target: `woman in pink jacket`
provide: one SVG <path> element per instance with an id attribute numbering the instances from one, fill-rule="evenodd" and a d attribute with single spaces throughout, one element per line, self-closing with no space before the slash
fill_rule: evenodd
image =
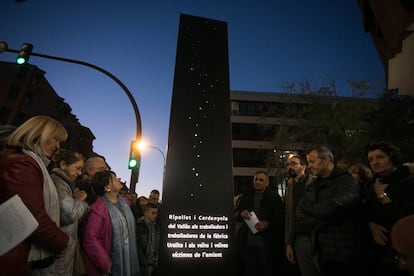
<path id="1" fill-rule="evenodd" d="M 100 197 L 91 207 L 84 230 L 83 246 L 86 254 L 85 259 L 86 271 L 88 276 L 109 274 L 123 276 L 138 275 L 140 271 L 136 246 L 135 225 L 135 220 L 129 206 L 119 194 L 123 186 L 120 181 L 116 177 L 115 173 L 110 171 L 103 171 L 95 174 L 93 181 L 93 187 L 95 191 Z"/>

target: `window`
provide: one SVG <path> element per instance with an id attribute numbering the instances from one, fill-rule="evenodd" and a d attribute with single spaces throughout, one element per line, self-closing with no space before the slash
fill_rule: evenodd
<path id="1" fill-rule="evenodd" d="M 257 141 L 270 140 L 277 126 L 263 125 L 252 124 L 242 123 L 233 123 L 232 126 L 232 139 L 235 140 L 244 140 Z"/>
<path id="2" fill-rule="evenodd" d="M 263 168 L 267 167 L 266 161 L 267 155 L 270 150 L 250 149 L 244 149 L 234 148 L 233 151 L 233 165 L 236 167 L 254 167 Z"/>

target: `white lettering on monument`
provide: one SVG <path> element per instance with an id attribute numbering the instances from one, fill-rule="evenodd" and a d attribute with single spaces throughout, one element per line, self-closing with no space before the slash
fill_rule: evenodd
<path id="1" fill-rule="evenodd" d="M 229 248 L 229 239 L 228 226 L 229 220 L 228 216 L 221 216 L 186 214 L 168 214 L 168 230 L 166 247 L 172 250 L 171 253 L 172 258 L 222 258 L 224 251 Z"/>

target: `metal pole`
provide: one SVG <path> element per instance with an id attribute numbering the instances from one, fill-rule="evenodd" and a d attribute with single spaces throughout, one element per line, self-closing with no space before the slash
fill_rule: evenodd
<path id="1" fill-rule="evenodd" d="M 153 146 L 149 146 L 152 148 L 160 152 L 163 158 L 163 166 L 165 167 L 166 162 L 166 158 L 165 155 L 162 150 L 157 147 Z"/>
<path id="2" fill-rule="evenodd" d="M 163 151 L 159 148 L 155 146 L 150 145 L 149 147 L 150 147 L 156 150 L 161 153 L 161 154 L 163 158 L 163 177 L 162 181 L 163 183 L 161 184 L 164 184 L 165 175 L 166 165 L 166 157 Z"/>
<path id="3" fill-rule="evenodd" d="M 141 118 L 138 107 L 135 100 L 133 96 L 127 87 L 115 76 L 111 73 L 104 69 L 96 65 L 89 63 L 83 61 L 60 57 L 31 52 L 31 56 L 36 56 L 44 58 L 62 61 L 72 63 L 78 64 L 89 67 L 101 72 L 109 77 L 113 80 L 121 87 L 128 97 L 133 107 L 135 115 L 136 121 L 136 139 L 137 141 L 141 140 L 142 134 Z M 137 169 L 131 170 L 130 190 L 135 191 L 135 188 L 138 181 L 139 173 L 139 166 Z M 4 50 L 6 51 L 15 53 L 19 53 L 19 50 L 9 49 Z"/>

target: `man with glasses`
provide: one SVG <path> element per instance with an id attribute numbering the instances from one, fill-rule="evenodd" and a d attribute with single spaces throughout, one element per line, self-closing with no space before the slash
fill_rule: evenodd
<path id="1" fill-rule="evenodd" d="M 104 158 L 100 156 L 95 156 L 87 159 L 82 170 L 82 174 L 76 182 L 78 188 L 86 192 L 87 194 L 86 202 L 90 205 L 96 201 L 98 197 L 95 192 L 92 186 L 92 178 L 96 173 L 101 171 L 108 170 L 108 166 Z"/>
<path id="2" fill-rule="evenodd" d="M 311 230 L 296 217 L 296 207 L 302 197 L 306 187 L 312 180 L 312 176 L 306 173 L 307 166 L 306 161 L 302 156 L 296 155 L 292 155 L 287 159 L 286 167 L 288 175 L 285 202 L 286 213 L 285 220 L 285 254 L 289 262 L 293 264 L 298 264 L 302 276 L 316 276 L 320 274 L 319 271 L 315 253 L 312 249 L 311 236 Z"/>

